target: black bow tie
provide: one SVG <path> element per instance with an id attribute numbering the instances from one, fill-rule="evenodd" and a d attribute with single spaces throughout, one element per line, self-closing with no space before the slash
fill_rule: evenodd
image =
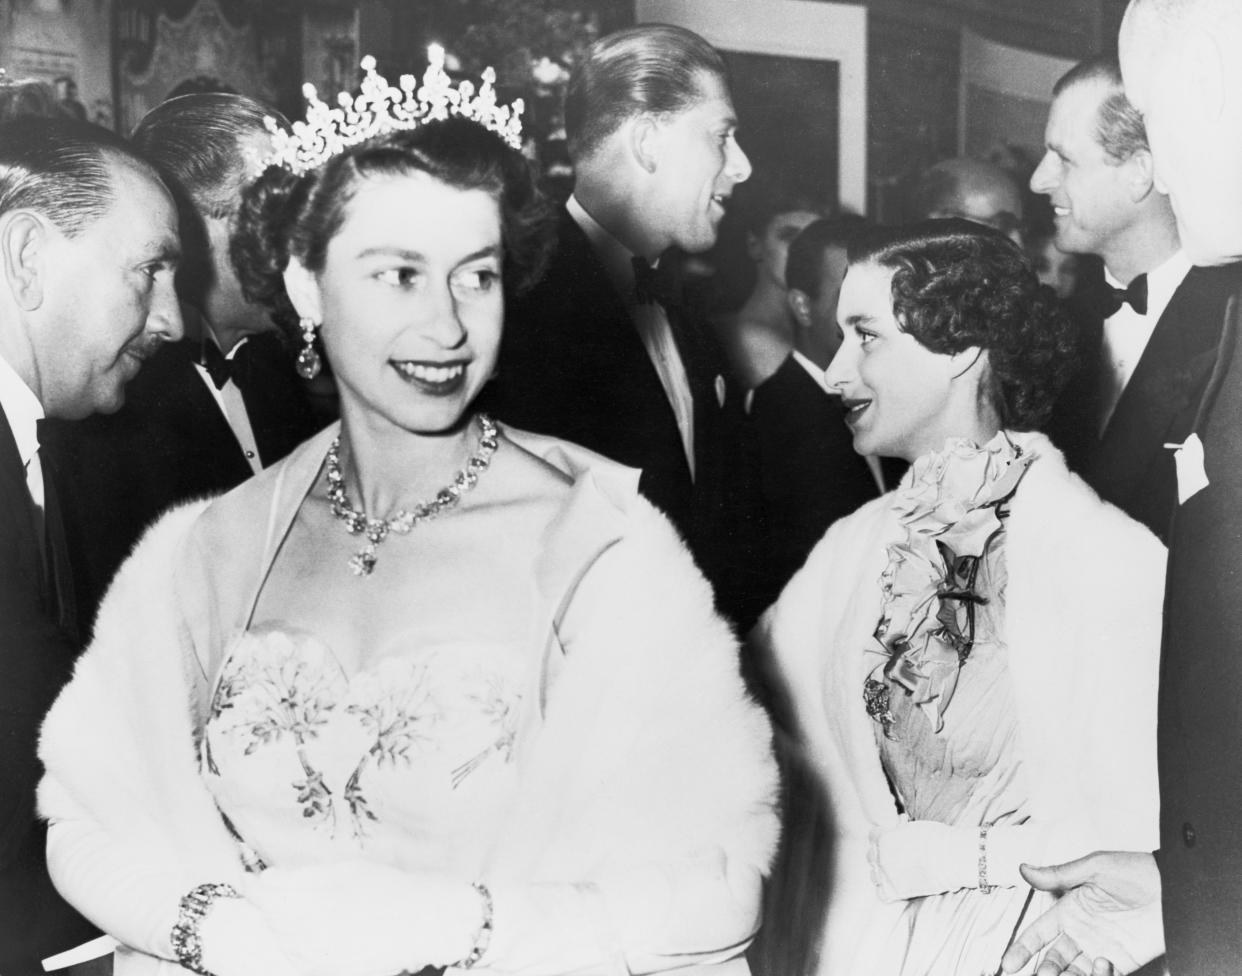
<path id="1" fill-rule="evenodd" d="M 1139 315 L 1146 315 L 1148 306 L 1148 291 L 1146 274 L 1140 274 L 1131 281 L 1126 289 L 1114 288 L 1105 282 L 1100 285 L 1098 293 L 1092 296 L 1092 303 L 1102 318 L 1110 318 L 1127 302 Z"/>
<path id="2" fill-rule="evenodd" d="M 248 371 L 248 366 L 246 354 L 249 343 L 244 341 L 235 348 L 232 357 L 226 358 L 217 345 L 207 337 L 202 342 L 199 364 L 205 368 L 217 390 L 221 389 L 231 378 L 240 390 Z"/>
<path id="3" fill-rule="evenodd" d="M 679 307 L 682 303 L 681 287 L 671 267 L 671 262 L 665 262 L 658 268 L 653 268 L 647 260 L 641 257 L 633 257 L 632 261 L 635 283 L 635 299 L 638 304 L 650 304 L 657 303 L 668 309 Z"/>

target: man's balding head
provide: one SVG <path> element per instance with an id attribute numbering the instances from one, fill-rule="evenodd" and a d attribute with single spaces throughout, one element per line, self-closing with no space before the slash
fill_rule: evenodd
<path id="1" fill-rule="evenodd" d="M 1120 58 L 1127 96 L 1144 117 L 1155 166 L 1157 185 L 1168 190 L 1185 250 L 1197 264 L 1213 264 L 1242 257 L 1242 66 L 1236 53 L 1242 49 L 1242 4 L 1234 0 L 1132 0 L 1123 21 L 1120 36 Z"/>
<path id="2" fill-rule="evenodd" d="M 991 163 L 967 158 L 956 158 L 937 163 L 926 172 L 916 187 L 912 199 L 912 219 L 959 217 L 990 226 L 1017 239 L 1023 215 L 1022 194 L 1017 182 L 1007 171 Z"/>
<path id="3" fill-rule="evenodd" d="M 0 124 L 0 215 L 15 209 L 28 209 L 43 215 L 68 236 L 74 236 L 106 212 L 113 199 L 113 166 L 120 165 L 135 169 L 160 182 L 155 170 L 120 137 L 102 128 L 68 119 L 28 116 Z"/>

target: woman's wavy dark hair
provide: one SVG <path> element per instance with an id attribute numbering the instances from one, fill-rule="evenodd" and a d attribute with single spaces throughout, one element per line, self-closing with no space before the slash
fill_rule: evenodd
<path id="1" fill-rule="evenodd" d="M 488 191 L 499 203 L 504 254 L 503 279 L 507 295 L 519 294 L 538 281 L 549 257 L 553 241 L 552 209 L 537 185 L 531 164 L 497 135 L 468 119 L 452 118 L 422 124 L 415 129 L 384 134 L 347 149 L 301 177 L 282 167 L 270 166 L 244 191 L 229 251 L 247 300 L 267 305 L 274 319 L 296 340 L 298 318 L 284 288 L 283 273 L 291 256 L 296 256 L 311 272 L 322 272 L 329 243 L 344 223 L 347 208 L 361 180 L 422 172 L 458 189 Z"/>
<path id="2" fill-rule="evenodd" d="M 1039 429 L 1046 421 L 1067 378 L 1078 349 L 1074 325 L 1054 291 L 1040 283 L 1025 254 L 1008 237 L 988 227 L 960 219 L 934 219 L 892 229 L 880 229 L 857 240 L 849 251 L 850 264 L 870 263 L 894 270 L 891 287 L 894 314 L 900 328 L 934 353 L 950 355 L 975 346 L 987 351 L 989 368 L 982 388 L 1005 428 L 1021 431 Z"/>

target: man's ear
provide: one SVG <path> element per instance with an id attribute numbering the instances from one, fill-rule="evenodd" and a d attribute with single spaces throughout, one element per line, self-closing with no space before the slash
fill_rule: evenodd
<path id="1" fill-rule="evenodd" d="M 321 294 L 317 278 L 314 273 L 307 269 L 297 257 L 291 257 L 283 274 L 283 279 L 287 293 L 300 318 L 310 318 L 317 326 L 323 322 Z"/>
<path id="2" fill-rule="evenodd" d="M 0 269 L 3 273 L 5 283 L 16 304 L 25 311 L 33 311 L 43 303 L 46 280 L 44 271 L 47 249 L 50 243 L 51 228 L 44 219 L 28 211 L 18 210 L 6 215 L 0 222 Z"/>
<path id="3" fill-rule="evenodd" d="M 803 329 L 808 329 L 812 328 L 811 309 L 811 299 L 804 291 L 794 288 L 787 289 L 786 300 L 789 308 L 798 326 Z"/>
<path id="4" fill-rule="evenodd" d="M 658 167 L 662 153 L 663 132 L 658 119 L 649 113 L 644 113 L 630 119 L 626 124 L 626 144 L 630 155 L 643 170 L 649 173 L 654 173 Z"/>
<path id="5" fill-rule="evenodd" d="M 1131 156 L 1123 165 L 1127 166 L 1129 171 L 1128 188 L 1132 202 L 1137 203 L 1148 197 L 1155 187 L 1155 174 L 1151 150 L 1141 149 L 1134 152 Z"/>

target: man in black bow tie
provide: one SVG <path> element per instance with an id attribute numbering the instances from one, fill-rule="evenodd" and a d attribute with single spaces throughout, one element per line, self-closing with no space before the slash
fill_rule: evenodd
<path id="1" fill-rule="evenodd" d="M 1072 466 L 1108 501 L 1113 502 L 1166 540 L 1176 494 L 1173 454 L 1164 445 L 1174 439 L 1178 418 L 1198 399 L 1210 365 L 1206 357 L 1215 346 L 1217 328 L 1226 300 L 1239 279 L 1235 268 L 1193 268 L 1180 246 L 1176 222 L 1169 200 L 1157 184 L 1142 118 L 1126 99 L 1117 61 L 1100 57 L 1078 64 L 1057 82 L 1046 131 L 1047 151 L 1031 179 L 1032 190 L 1049 196 L 1055 214 L 1056 246 L 1064 252 L 1100 255 L 1105 277 L 1082 284 L 1073 304 L 1084 331 L 1082 367 L 1063 393 L 1050 432 Z"/>
<path id="2" fill-rule="evenodd" d="M 560 216 L 558 245 L 544 279 L 509 308 L 496 377 L 487 394 L 496 416 L 517 426 L 563 437 L 642 470 L 639 490 L 673 520 L 716 589 L 719 606 L 743 624 L 760 608 L 746 607 L 744 536 L 752 526 L 741 440 L 741 396 L 729 388 L 722 356 L 701 315 L 683 299 L 677 276 L 678 255 L 704 252 L 713 246 L 732 188 L 748 178 L 752 167 L 735 138 L 737 123 L 720 55 L 699 36 L 675 26 L 644 25 L 603 37 L 587 53 L 569 82 L 565 108 L 568 149 L 577 174 L 573 193 Z"/>
<path id="3" fill-rule="evenodd" d="M 244 96 L 212 93 L 178 97 L 154 108 L 139 124 L 131 138 L 165 176 L 177 199 L 185 254 L 176 281 L 186 321 L 187 338 L 160 351 L 131 389 L 126 407 L 114 415 L 56 429 L 51 449 L 66 477 L 66 528 L 75 568 L 80 621 L 85 630 L 112 576 L 146 527 L 165 509 L 184 500 L 229 489 L 281 458 L 318 427 L 294 368 L 292 355 L 266 311 L 245 301 L 229 257 L 229 234 L 243 185 L 257 173 L 271 146 L 263 120 L 272 110 Z"/>
<path id="4" fill-rule="evenodd" d="M 33 976 L 42 972 L 41 959 L 73 949 L 99 934 L 59 897 L 49 877 L 45 857 L 47 829 L 36 817 L 35 788 L 43 771 L 35 752 L 43 715 L 70 674 L 81 645 L 73 611 L 74 597 L 56 495 L 65 485 L 45 449 L 46 417 L 76 420 L 96 411 L 116 411 L 125 399 L 125 386 L 161 344 L 180 339 L 183 327 L 173 284 L 179 249 L 175 204 L 154 170 L 125 143 L 104 130 L 67 120 L 25 118 L 0 125 L 0 442 L 0 972 L 5 976 Z"/>

